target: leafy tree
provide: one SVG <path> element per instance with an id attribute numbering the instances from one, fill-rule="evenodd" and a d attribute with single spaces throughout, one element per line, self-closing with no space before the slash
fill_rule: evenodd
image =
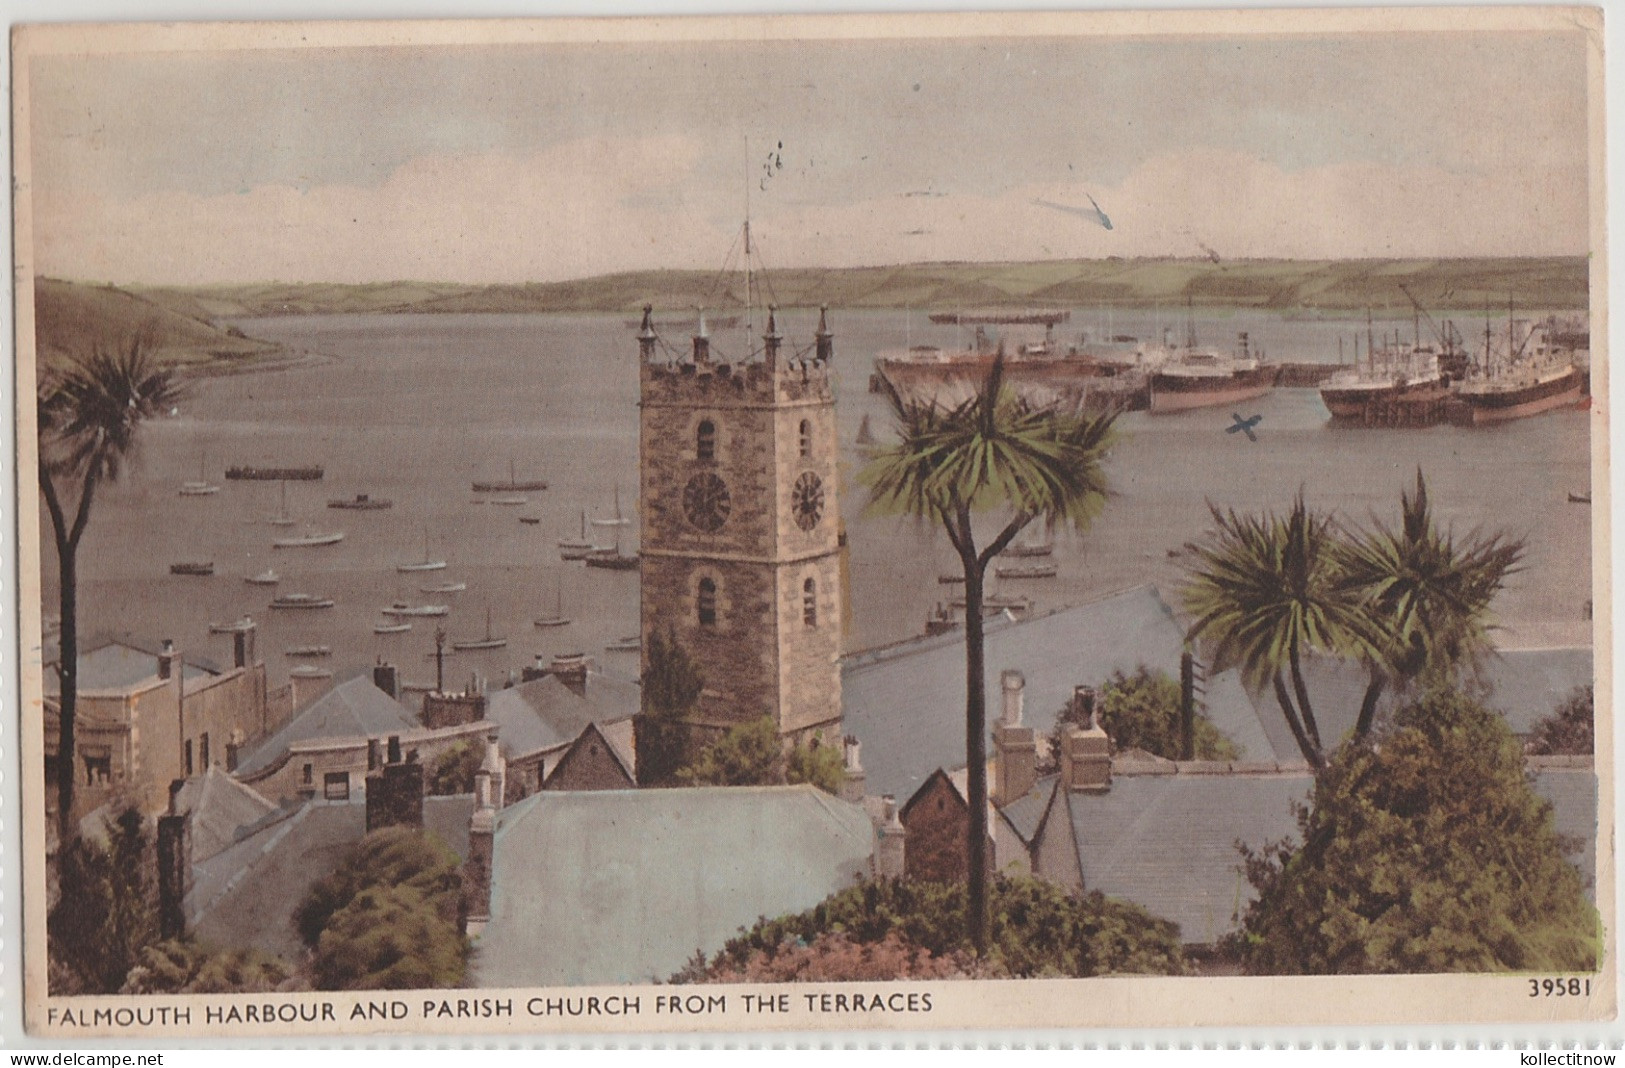
<path id="1" fill-rule="evenodd" d="M 1598 913 L 1585 897 L 1581 874 L 1564 856 L 1565 842 L 1554 830 L 1551 806 L 1534 792 L 1526 777 L 1522 750 L 1500 717 L 1459 692 L 1437 689 L 1399 710 L 1390 729 L 1377 733 L 1369 744 L 1346 744 L 1316 781 L 1311 804 L 1297 813 L 1302 844 L 1275 843 L 1256 853 L 1244 848 L 1246 875 L 1259 894 L 1245 915 L 1240 950 L 1245 967 L 1255 974 L 1292 974 L 1487 971 L 1579 971 L 1597 968 L 1601 931 Z"/>
<path id="2" fill-rule="evenodd" d="M 703 690 L 703 678 L 687 651 L 679 642 L 674 628 L 668 628 L 664 634 L 658 629 L 651 631 L 642 683 L 640 715 L 635 719 L 634 726 L 639 781 L 644 786 L 667 786 L 674 782 L 685 758 L 687 732 L 682 720 L 692 712 Z"/>
<path id="3" fill-rule="evenodd" d="M 1517 568 L 1525 548 L 1522 540 L 1499 535 L 1472 535 L 1459 544 L 1452 531 L 1439 531 L 1432 516 L 1424 476 L 1418 467 L 1414 493 L 1401 493 L 1401 524 L 1396 531 L 1377 521 L 1370 531 L 1349 533 L 1342 550 L 1343 583 L 1360 599 L 1380 635 L 1366 656 L 1369 680 L 1353 735 L 1357 740 L 1369 734 L 1382 691 L 1393 683 L 1406 690 L 1413 684 L 1451 685 L 1461 669 L 1475 669 L 1491 649 L 1489 615 L 1491 602 Z"/>
<path id="4" fill-rule="evenodd" d="M 405 827 L 389 827 L 369 834 L 357 844 L 343 865 L 313 886 L 294 913 L 294 921 L 305 943 L 311 947 L 310 978 L 316 989 L 397 989 L 459 986 L 465 973 L 468 947 L 459 925 L 461 877 L 457 856 L 436 837 Z"/>
<path id="5" fill-rule="evenodd" d="M 1167 759 L 1180 759 L 1182 748 L 1179 683 L 1162 672 L 1140 665 L 1131 676 L 1116 670 L 1102 689 L 1096 711 L 1101 724 L 1118 750 L 1139 749 Z M 1193 758 L 1200 760 L 1234 760 L 1240 755 L 1235 746 L 1203 713 L 1193 712 Z M 1060 750 L 1062 731 L 1069 725 L 1081 726 L 1081 711 L 1069 703 L 1059 711 L 1050 739 L 1051 762 Z"/>
<path id="6" fill-rule="evenodd" d="M 260 992 L 287 989 L 291 979 L 288 968 L 279 960 L 252 948 L 223 949 L 189 938 L 167 940 L 144 948 L 119 992 L 123 994 L 154 994 Z"/>
<path id="7" fill-rule="evenodd" d="M 970 905 L 967 916 L 972 944 L 980 951 L 988 945 L 988 894 L 985 660 L 982 608 L 987 567 L 1032 520 L 1070 522 L 1076 529 L 1086 527 L 1103 505 L 1107 490 L 1102 466 L 1116 414 L 1083 417 L 1054 405 L 1040 405 L 1005 386 L 1002 354 L 995 359 L 988 378 L 974 395 L 956 406 L 907 398 L 884 379 L 897 430 L 897 443 L 876 450 L 863 472 L 873 507 L 940 522 L 960 559 L 965 581 L 966 617 L 966 757 L 968 768 Z M 997 511 L 1007 516 L 992 537 L 980 544 L 972 520 L 977 513 Z"/>
<path id="8" fill-rule="evenodd" d="M 675 779 L 682 786 L 736 786 L 773 784 L 782 781 L 783 754 L 777 727 L 771 717 L 764 717 L 729 729 L 718 741 L 704 749 L 697 760 L 679 770 Z"/>
<path id="9" fill-rule="evenodd" d="M 830 793 L 837 793 L 844 779 L 844 760 L 834 747 L 799 743 L 786 752 L 774 721 L 769 715 L 757 720 L 731 728 L 716 742 L 702 751 L 697 760 L 679 770 L 675 780 L 682 786 L 731 786 L 811 783 Z"/>
<path id="10" fill-rule="evenodd" d="M 1576 688 L 1564 702 L 1537 724 L 1527 748 L 1528 753 L 1538 755 L 1591 755 L 1594 751 L 1594 689 L 1591 684 Z"/>
<path id="11" fill-rule="evenodd" d="M 462 741 L 446 749 L 433 764 L 428 777 L 427 792 L 432 795 L 455 795 L 472 793 L 475 788 L 475 778 L 484 757 L 484 748 Z"/>
<path id="12" fill-rule="evenodd" d="M 101 483 L 115 481 L 135 448 L 140 424 L 172 405 L 182 394 L 173 369 L 155 365 L 146 338 L 138 334 L 121 351 L 94 350 L 89 357 L 41 376 L 37 396 L 39 447 L 37 478 L 52 526 L 59 571 L 60 650 L 58 658 L 59 710 L 57 779 L 59 840 L 65 843 L 74 835 L 75 737 L 78 686 L 77 553 L 89 520 L 96 491 Z"/>
<path id="13" fill-rule="evenodd" d="M 997 875 L 990 882 L 993 916 L 990 944 L 980 961 L 994 974 L 1015 977 L 1054 976 L 1084 977 L 1111 974 L 1181 974 L 1186 970 L 1176 925 L 1130 903 L 1109 899 L 1098 892 L 1071 891 L 1038 878 Z M 840 933 L 852 946 L 879 946 L 896 937 L 899 951 L 917 951 L 930 956 L 910 958 L 916 967 L 939 961 L 956 964 L 973 951 L 966 922 L 967 885 L 908 880 L 868 881 L 838 892 L 804 913 L 761 921 L 726 944 L 704 969 L 693 965 L 672 979 L 682 982 L 702 973 L 711 978 L 751 971 L 789 970 L 800 966 L 797 949 L 816 945 L 822 936 Z M 872 958 L 850 957 L 854 975 L 829 977 L 859 979 Z M 821 971 L 830 973 L 836 955 L 832 952 L 818 962 Z"/>
<path id="14" fill-rule="evenodd" d="M 837 982 L 962 979 L 967 978 L 992 979 L 1006 977 L 1002 972 L 961 949 L 941 957 L 909 942 L 895 929 L 877 942 L 858 943 L 840 931 L 825 931 L 808 943 L 790 939 L 774 950 L 752 950 L 739 965 L 723 959 L 713 969 L 701 954 L 671 980 L 677 983 Z"/>
<path id="15" fill-rule="evenodd" d="M 1302 672 L 1302 658 L 1312 651 L 1370 656 L 1381 640 L 1376 627 L 1341 572 L 1342 553 L 1330 519 L 1310 513 L 1300 493 L 1287 515 L 1243 516 L 1211 506 L 1215 532 L 1206 544 L 1194 546 L 1197 562 L 1183 592 L 1186 609 L 1196 618 L 1188 634 L 1192 641 L 1205 636 L 1211 644 L 1215 672 L 1238 666 L 1249 685 L 1260 689 L 1269 684 L 1304 759 L 1317 770 L 1326 766 L 1326 752 Z"/>
<path id="16" fill-rule="evenodd" d="M 58 862 L 60 897 L 48 915 L 48 949 L 53 965 L 52 993 L 117 993 L 144 947 L 158 939 L 155 877 L 156 855 L 142 815 L 132 804 L 113 820 L 105 843 L 88 836 L 65 840 Z"/>

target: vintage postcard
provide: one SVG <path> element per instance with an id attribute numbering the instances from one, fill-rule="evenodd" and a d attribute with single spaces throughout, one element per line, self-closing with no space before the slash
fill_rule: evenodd
<path id="1" fill-rule="evenodd" d="M 22 787 L 26 1030 L 35 1039 L 313 1036 L 1536 1024 L 1612 1021 L 1616 1010 L 1601 9 L 1587 7 L 262 24 L 34 25 L 13 32 L 21 711 L 4 728 Z"/>

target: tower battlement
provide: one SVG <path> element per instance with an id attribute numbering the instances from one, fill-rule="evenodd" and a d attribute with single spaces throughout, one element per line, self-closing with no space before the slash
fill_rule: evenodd
<path id="1" fill-rule="evenodd" d="M 700 330 L 683 350 L 664 349 L 652 325 L 652 307 L 645 306 L 642 326 L 639 333 L 641 394 L 643 404 L 711 405 L 723 408 L 799 402 L 832 402 L 834 395 L 830 372 L 833 359 L 833 337 L 827 326 L 827 309 L 821 309 L 813 347 L 801 355 L 785 351 L 783 336 L 778 333 L 776 309 L 770 309 L 761 349 L 751 359 L 735 362 L 717 358 L 701 317 Z"/>

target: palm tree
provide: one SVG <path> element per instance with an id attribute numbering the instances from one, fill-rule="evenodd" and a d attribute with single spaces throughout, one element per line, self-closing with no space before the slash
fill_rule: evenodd
<path id="1" fill-rule="evenodd" d="M 53 528 L 59 566 L 60 608 L 58 783 L 59 791 L 59 841 L 65 844 L 72 836 L 72 806 L 75 782 L 74 741 L 77 688 L 77 553 L 99 483 L 117 480 L 124 462 L 135 448 L 139 425 L 177 401 L 182 393 L 172 368 L 158 366 L 150 355 L 150 342 L 138 333 L 123 350 L 112 351 L 96 348 L 89 357 L 41 377 L 38 390 L 39 482 Z M 76 500 L 67 495 L 76 489 Z"/>
<path id="2" fill-rule="evenodd" d="M 1208 543 L 1194 547 L 1197 560 L 1183 592 L 1185 608 L 1196 618 L 1187 636 L 1193 641 L 1205 636 L 1211 644 L 1215 671 L 1239 666 L 1249 687 L 1271 687 L 1301 753 L 1316 770 L 1326 765 L 1326 752 L 1302 672 L 1302 657 L 1313 651 L 1370 658 L 1381 638 L 1357 596 L 1342 580 L 1340 550 L 1331 519 L 1310 513 L 1300 492 L 1287 516 L 1243 517 L 1210 505 L 1216 528 Z"/>
<path id="3" fill-rule="evenodd" d="M 1401 493 L 1401 524 L 1396 531 L 1375 520 L 1371 531 L 1350 533 L 1343 547 L 1343 585 L 1363 602 L 1382 639 L 1367 659 L 1369 679 L 1353 737 L 1365 738 L 1373 724 L 1377 703 L 1387 685 L 1406 687 L 1416 682 L 1447 682 L 1461 669 L 1475 670 L 1491 649 L 1489 606 L 1523 557 L 1524 541 L 1503 535 L 1471 536 L 1459 546 L 1452 532 L 1441 532 L 1433 520 L 1424 477 L 1418 468 L 1414 493 Z"/>
<path id="4" fill-rule="evenodd" d="M 985 950 L 987 935 L 987 802 L 984 638 L 982 611 L 985 574 L 990 563 L 1028 523 L 1041 516 L 1046 523 L 1065 521 L 1082 530 L 1099 511 L 1107 493 L 1102 465 L 1116 413 L 1088 416 L 1025 400 L 1004 385 L 1003 356 L 999 356 L 979 391 L 955 407 L 906 397 L 886 382 L 898 437 L 896 444 L 878 449 L 863 472 L 872 507 L 940 522 L 960 559 L 965 579 L 966 623 L 966 743 L 970 819 L 968 853 L 970 936 L 978 952 Z M 994 536 L 979 547 L 972 516 L 993 510 L 1009 515 Z"/>

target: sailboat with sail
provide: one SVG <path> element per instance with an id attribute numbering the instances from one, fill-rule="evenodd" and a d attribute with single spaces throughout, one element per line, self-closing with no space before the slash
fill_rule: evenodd
<path id="1" fill-rule="evenodd" d="M 424 535 L 425 548 L 423 561 L 402 563 L 396 565 L 397 572 L 406 573 L 435 571 L 445 569 L 447 565 L 446 561 L 432 559 L 429 554 L 429 546 L 427 529 Z"/>
<path id="2" fill-rule="evenodd" d="M 1016 558 L 1050 557 L 1053 553 L 1054 544 L 1052 532 L 1048 524 L 1040 520 L 1031 524 L 1028 529 L 1032 532 L 1025 540 L 1014 542 L 1007 547 L 1001 555 Z"/>
<path id="3" fill-rule="evenodd" d="M 208 496 L 218 494 L 220 490 L 220 485 L 208 482 L 205 476 L 206 459 L 200 458 L 198 479 L 184 482 L 178 491 L 180 496 Z"/>
<path id="4" fill-rule="evenodd" d="M 618 530 L 614 546 L 608 549 L 596 548 L 589 551 L 585 557 L 585 562 L 588 567 L 611 570 L 623 571 L 636 570 L 639 566 L 639 555 L 635 552 L 626 554 L 622 550 Z"/>
<path id="5" fill-rule="evenodd" d="M 496 649 L 505 647 L 508 642 L 507 638 L 492 636 L 491 612 L 488 606 L 486 613 L 486 628 L 485 637 L 478 639 L 452 642 L 452 649 L 456 651 L 470 651 Z"/>
<path id="6" fill-rule="evenodd" d="M 490 492 L 500 492 L 543 491 L 549 487 L 546 480 L 517 480 L 514 462 L 509 460 L 510 475 L 508 481 L 473 481 L 472 490 L 477 493 Z"/>
<path id="7" fill-rule="evenodd" d="M 629 525 L 630 519 L 622 514 L 617 483 L 614 487 L 614 513 L 612 518 L 594 518 L 590 521 L 594 526 L 605 527 L 620 527 Z"/>

